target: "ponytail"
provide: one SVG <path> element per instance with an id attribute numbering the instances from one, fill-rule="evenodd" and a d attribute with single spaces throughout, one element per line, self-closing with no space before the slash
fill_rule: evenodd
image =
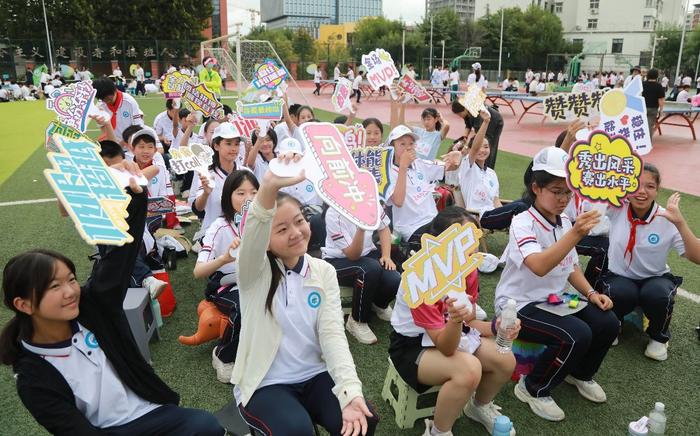
<path id="1" fill-rule="evenodd" d="M 13 365 L 18 359 L 20 352 L 20 340 L 24 339 L 27 340 L 31 338 L 33 331 L 31 319 L 28 315 L 21 313 L 17 313 L 4 327 L 0 335 L 0 363 L 6 365 Z"/>

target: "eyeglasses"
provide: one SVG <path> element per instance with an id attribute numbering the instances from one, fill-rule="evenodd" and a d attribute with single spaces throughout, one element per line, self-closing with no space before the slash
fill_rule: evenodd
<path id="1" fill-rule="evenodd" d="M 565 199 L 563 198 L 569 199 L 573 196 L 573 192 L 569 190 L 561 190 L 563 191 L 557 190 L 556 191 L 545 187 L 544 189 L 545 189 L 551 193 L 558 199 Z"/>

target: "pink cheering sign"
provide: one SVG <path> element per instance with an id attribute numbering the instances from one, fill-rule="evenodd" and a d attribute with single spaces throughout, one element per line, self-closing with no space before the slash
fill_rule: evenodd
<path id="1" fill-rule="evenodd" d="M 90 81 L 82 81 L 55 90 L 49 94 L 46 103 L 46 108 L 57 113 L 58 119 L 60 123 L 78 130 L 85 133 L 88 121 L 88 115 L 92 106 L 96 91 L 92 86 Z"/>
<path id="2" fill-rule="evenodd" d="M 288 75 L 287 70 L 279 66 L 275 60 L 268 58 L 263 61 L 263 62 L 256 70 L 254 73 L 254 78 L 251 84 L 257 89 L 266 88 L 269 90 L 274 90 L 282 84 L 286 79 Z"/>
<path id="3" fill-rule="evenodd" d="M 331 98 L 331 101 L 335 110 L 338 112 L 340 112 L 347 108 L 351 108 L 352 105 L 350 97 L 352 90 L 352 82 L 345 78 L 339 78 L 338 83 L 336 84 L 334 92 Z"/>
<path id="4" fill-rule="evenodd" d="M 391 57 L 390 53 L 382 49 L 378 48 L 366 55 L 362 55 L 362 63 L 365 67 L 367 71 L 366 77 L 371 86 L 374 90 L 378 90 L 383 86 L 390 87 L 394 79 L 400 76 Z"/>
<path id="5" fill-rule="evenodd" d="M 305 146 L 304 165 L 307 177 L 314 185 L 318 194 L 324 201 L 357 226 L 366 230 L 374 230 L 378 228 L 381 216 L 377 184 L 372 174 L 365 170 L 360 170 L 345 144 L 343 137 L 335 126 L 329 123 L 304 123 L 299 129 L 301 138 Z"/>
<path id="6" fill-rule="evenodd" d="M 423 86 L 419 83 L 406 74 L 405 74 L 398 80 L 398 87 L 400 88 L 420 102 L 424 102 L 431 101 L 431 96 L 427 92 Z"/>

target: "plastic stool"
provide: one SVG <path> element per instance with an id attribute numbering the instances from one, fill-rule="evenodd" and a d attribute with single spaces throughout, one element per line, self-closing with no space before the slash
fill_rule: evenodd
<path id="1" fill-rule="evenodd" d="M 154 315 L 149 292 L 144 288 L 129 288 L 123 302 L 123 308 L 132 333 L 139 350 L 146 361 L 150 363 L 152 362 L 150 354 L 149 343 L 154 336 L 160 340 L 156 319 Z"/>
<path id="2" fill-rule="evenodd" d="M 414 427 L 415 421 L 427 417 L 434 415 L 435 406 L 418 409 L 417 404 L 419 396 L 428 394 L 438 392 L 441 386 L 435 386 L 420 395 L 403 380 L 396 370 L 390 358 L 389 359 L 389 364 L 382 392 L 382 399 L 389 402 L 395 413 L 395 420 L 398 427 L 402 429 L 409 429 Z M 399 394 L 395 397 L 391 390 L 393 384 L 396 388 Z"/>
<path id="3" fill-rule="evenodd" d="M 352 313 L 352 308 L 353 288 L 348 286 L 340 286 L 340 292 L 341 304 L 343 311 L 344 315 L 348 315 Z"/>

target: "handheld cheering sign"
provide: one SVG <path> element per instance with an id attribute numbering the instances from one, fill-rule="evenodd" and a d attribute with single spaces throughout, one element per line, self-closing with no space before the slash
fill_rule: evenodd
<path id="1" fill-rule="evenodd" d="M 170 166 L 176 174 L 184 174 L 192 170 L 207 178 L 211 188 L 215 188 L 215 183 L 208 170 L 213 161 L 213 151 L 209 146 L 202 144 L 193 144 L 188 147 L 182 147 L 170 150 L 171 157 L 170 162 Z"/>

